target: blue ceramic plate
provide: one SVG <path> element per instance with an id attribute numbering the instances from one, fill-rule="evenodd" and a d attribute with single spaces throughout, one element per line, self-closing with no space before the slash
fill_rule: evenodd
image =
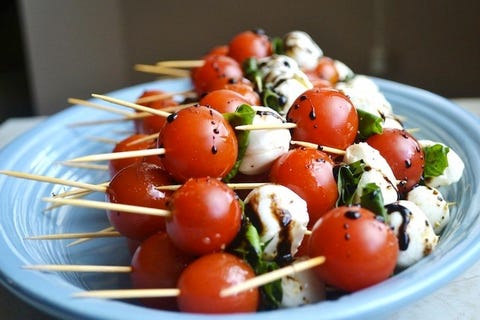
<path id="1" fill-rule="evenodd" d="M 21 269 L 23 265 L 51 263 L 129 265 L 129 256 L 125 241 L 120 238 L 96 240 L 77 246 L 67 247 L 69 240 L 45 241 L 24 240 L 25 236 L 71 232 L 90 232 L 109 226 L 105 213 L 99 210 L 64 207 L 44 213 L 47 204 L 40 199 L 65 190 L 61 186 L 0 176 L 0 282 L 16 294 L 36 307 L 61 318 L 84 319 L 166 319 L 172 317 L 173 313 L 153 310 L 120 301 L 71 298 L 72 293 L 87 289 L 115 288 L 128 285 L 128 276 L 84 273 L 45 273 Z M 384 315 L 430 293 L 464 271 L 480 257 L 480 124 L 476 118 L 445 99 L 423 90 L 384 80 L 375 79 L 397 114 L 407 117 L 406 127 L 422 128 L 415 136 L 443 142 L 455 150 L 466 163 L 463 180 L 444 192 L 444 197 L 457 203 L 452 209 L 452 220 L 446 229 L 436 250 L 429 256 L 410 268 L 380 284 L 336 300 L 303 307 L 248 315 L 220 316 L 231 319 L 299 319 L 368 318 Z M 4 148 L 0 154 L 0 170 L 14 170 L 93 183 L 98 183 L 108 179 L 105 172 L 83 169 L 74 169 L 61 166 L 57 162 L 83 155 L 111 151 L 111 146 L 90 140 L 93 136 L 123 138 L 132 125 L 127 123 L 79 127 L 68 126 L 74 122 L 112 118 L 112 114 L 79 106 L 74 106 L 51 117 Z M 145 89 L 182 90 L 190 87 L 189 80 L 171 80 L 150 83 L 116 91 L 111 96 L 131 101 L 135 100 Z M 211 316 L 174 313 L 177 319 L 211 319 Z M 103 195 L 95 194 L 90 199 L 103 200 Z"/>

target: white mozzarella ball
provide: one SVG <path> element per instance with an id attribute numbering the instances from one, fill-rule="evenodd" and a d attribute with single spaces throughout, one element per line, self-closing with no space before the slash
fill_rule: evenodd
<path id="1" fill-rule="evenodd" d="M 446 186 L 458 182 L 463 175 L 463 171 L 465 166 L 462 160 L 455 151 L 454 152 L 450 147 L 447 156 L 448 166 L 441 175 L 436 177 L 432 177 L 425 179 L 425 184 L 432 187 L 437 188 L 441 186 Z M 419 143 L 422 148 L 428 147 L 437 144 L 445 145 L 441 143 L 428 140 L 418 140 Z"/>
<path id="2" fill-rule="evenodd" d="M 315 42 L 306 32 L 300 31 L 293 31 L 286 34 L 283 39 L 285 52 L 286 55 L 294 59 L 298 64 L 301 69 L 308 70 L 314 69 L 317 65 L 319 58 L 323 56 L 323 52 L 319 46 Z"/>
<path id="3" fill-rule="evenodd" d="M 407 193 L 407 200 L 408 200 L 416 204 L 425 214 L 433 226 L 435 233 L 439 234 L 448 222 L 450 217 L 449 208 L 447 201 L 443 198 L 442 194 L 436 189 L 431 187 L 425 186 L 417 186 Z"/>
<path id="4" fill-rule="evenodd" d="M 307 90 L 311 88 L 304 85 L 304 83 L 299 81 L 295 78 L 291 78 L 281 82 L 275 87 L 275 92 L 284 98 L 284 105 L 281 111 L 282 115 L 286 115 L 296 99 Z"/>
<path id="5" fill-rule="evenodd" d="M 400 268 L 405 268 L 414 264 L 424 257 L 431 253 L 438 243 L 438 237 L 435 233 L 431 224 L 423 211 L 417 205 L 410 201 L 404 200 L 387 205 L 386 208 L 390 218 L 389 223 L 393 228 L 394 232 L 399 240 L 399 254 L 397 260 L 397 266 Z"/>
<path id="6" fill-rule="evenodd" d="M 384 157 L 380 153 L 380 152 L 364 142 L 353 144 L 347 147 L 343 160 L 347 164 L 355 162 L 362 159 L 364 163 L 371 168 L 379 171 L 383 174 L 385 178 L 393 184 L 396 184 L 396 179 L 391 168 L 388 164 Z"/>
<path id="7" fill-rule="evenodd" d="M 341 82 L 347 81 L 351 79 L 355 76 L 354 72 L 344 63 L 338 60 L 334 59 L 334 66 L 338 73 L 339 79 L 337 79 Z"/>
<path id="8" fill-rule="evenodd" d="M 337 89 L 342 90 L 345 88 L 353 88 L 364 91 L 366 93 L 377 92 L 379 91 L 379 87 L 375 84 L 375 82 L 368 77 L 364 75 L 355 75 L 354 77 L 344 82 L 339 82 L 336 86 Z"/>
<path id="9" fill-rule="evenodd" d="M 385 178 L 384 174 L 380 171 L 375 169 L 371 169 L 364 172 L 361 177 L 358 183 L 354 198 L 354 203 L 360 203 L 361 197 L 363 194 L 363 190 L 367 184 L 372 183 L 376 184 L 379 188 L 382 195 L 384 205 L 394 202 L 398 200 L 398 190 L 396 186 L 392 182 Z"/>
<path id="10" fill-rule="evenodd" d="M 267 129 L 265 130 L 251 130 L 249 133 L 249 141 L 243 158 L 239 168 L 240 172 L 247 175 L 254 175 L 263 173 L 268 171 L 274 161 L 281 155 L 285 153 L 289 150 L 291 137 L 289 129 Z M 256 111 L 252 124 L 256 125 L 269 124 L 279 124 L 283 123 L 282 117 L 275 111 L 270 108 L 258 106 L 251 107 Z"/>
<path id="11" fill-rule="evenodd" d="M 245 199 L 245 212 L 257 229 L 262 243 L 266 244 L 263 254 L 264 260 L 274 260 L 278 255 L 293 257 L 297 251 L 307 230 L 307 226 L 309 219 L 306 202 L 294 192 L 285 186 L 273 184 L 266 184 L 252 190 Z M 284 252 L 286 248 L 288 251 Z"/>
<path id="12" fill-rule="evenodd" d="M 389 116 L 387 116 L 384 120 L 382 127 L 384 129 L 386 128 L 403 130 L 404 128 L 403 124 L 397 119 L 393 117 L 393 115 Z"/>
<path id="13" fill-rule="evenodd" d="M 281 283 L 283 295 L 280 305 L 281 308 L 287 308 L 300 306 L 314 303 L 325 300 L 326 296 L 326 292 L 324 283 L 319 278 L 314 270 L 315 269 L 308 269 L 303 271 L 292 274 L 281 279 Z M 305 261 L 307 257 L 301 257 L 295 261 Z"/>

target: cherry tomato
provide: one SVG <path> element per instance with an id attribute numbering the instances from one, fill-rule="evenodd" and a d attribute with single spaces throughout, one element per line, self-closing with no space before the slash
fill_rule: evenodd
<path id="1" fill-rule="evenodd" d="M 195 106 L 183 109 L 167 118 L 167 122 L 159 133 L 158 146 L 165 149 L 162 161 L 167 171 L 179 182 L 183 182 L 192 177 L 204 177 L 208 176 L 222 178 L 231 170 L 235 163 L 238 151 L 238 146 L 234 131 L 230 125 L 218 111 L 204 106 Z"/>
<path id="2" fill-rule="evenodd" d="M 314 88 L 333 88 L 333 87 L 332 83 L 327 80 L 324 79 L 319 77 L 316 73 L 309 71 L 305 72 L 305 73 L 312 84 Z"/>
<path id="3" fill-rule="evenodd" d="M 391 276 L 395 267 L 399 250 L 397 239 L 391 228 L 381 221 L 370 211 L 356 206 L 344 206 L 333 209 L 320 218 L 313 227 L 309 242 L 309 252 L 311 257 L 324 256 L 326 261 L 315 269 L 321 280 L 328 284 L 350 292 L 362 289 L 371 286 L 384 280 Z"/>
<path id="4" fill-rule="evenodd" d="M 208 53 L 207 56 L 210 55 L 228 55 L 228 49 L 229 51 L 228 45 L 221 45 L 213 47 Z M 205 55 L 204 59 L 206 57 Z"/>
<path id="5" fill-rule="evenodd" d="M 201 96 L 206 93 L 214 90 L 223 88 L 224 85 L 228 83 L 234 83 L 242 80 L 243 76 L 243 72 L 239 63 L 230 57 L 222 55 L 208 55 L 204 60 L 204 65 L 201 67 L 193 69 L 191 76 L 195 90 L 199 96 Z"/>
<path id="6" fill-rule="evenodd" d="M 366 141 L 369 145 L 378 150 L 390 166 L 395 176 L 400 182 L 398 185 L 400 192 L 404 193 L 409 191 L 415 185 L 419 182 L 423 173 L 424 163 L 424 153 L 417 140 L 410 134 L 404 130 L 398 129 L 391 129 L 385 128 L 381 134 L 377 134 L 370 137 Z"/>
<path id="7" fill-rule="evenodd" d="M 349 145 L 353 143 L 356 137 L 358 128 L 358 118 L 356 110 L 349 98 L 342 93 L 336 90 L 323 88 L 315 88 L 306 91 L 297 98 L 292 105 L 287 114 L 287 121 L 296 123 L 297 127 L 293 129 L 292 138 L 294 140 L 306 141 L 325 146 L 342 149 L 346 149 Z"/>
<path id="8" fill-rule="evenodd" d="M 314 71 L 321 79 L 324 79 L 328 81 L 333 85 L 337 83 L 339 79 L 339 74 L 334 62 L 334 60 L 328 57 L 324 56 L 323 57 L 319 59 L 318 63 Z"/>
<path id="9" fill-rule="evenodd" d="M 327 154 L 315 149 L 298 148 L 291 150 L 277 159 L 274 163 L 270 172 L 270 181 L 283 185 L 289 188 L 306 201 L 310 218 L 309 225 L 312 226 L 318 218 L 334 206 L 338 197 L 337 185 L 334 177 L 333 170 L 334 164 Z"/>
<path id="10" fill-rule="evenodd" d="M 203 256 L 189 265 L 181 275 L 177 285 L 180 290 L 180 294 L 177 299 L 180 311 L 200 313 L 235 313 L 254 312 L 258 309 L 259 293 L 257 288 L 250 289 L 230 296 L 222 297 L 220 295 L 221 290 L 225 289 L 254 277 L 256 275 L 249 265 L 239 258 L 230 254 L 221 252 L 223 253 L 215 253 Z"/>
<path id="11" fill-rule="evenodd" d="M 166 209 L 166 203 L 171 192 L 160 191 L 155 188 L 156 186 L 172 184 L 172 181 L 167 173 L 158 166 L 144 162 L 138 162 L 119 171 L 113 178 L 107 187 L 106 196 L 109 202 L 116 203 Z M 127 237 L 138 240 L 142 240 L 146 238 L 160 230 L 165 230 L 165 218 L 158 216 L 127 213 L 110 210 L 107 210 L 108 219 L 118 232 Z"/>
<path id="12" fill-rule="evenodd" d="M 163 126 L 165 122 L 165 117 L 153 115 L 147 117 L 135 120 L 135 130 L 140 133 L 147 134 L 151 134 L 158 133 Z M 162 109 L 169 106 L 174 106 L 179 104 L 171 98 L 161 99 L 142 103 L 142 98 L 152 97 L 158 95 L 160 95 L 165 92 L 158 90 L 148 90 L 143 93 L 140 97 L 137 103 L 154 109 Z"/>
<path id="13" fill-rule="evenodd" d="M 132 271 L 130 274 L 133 288 L 137 289 L 160 288 L 176 288 L 178 280 L 185 267 L 194 259 L 187 255 L 174 246 L 168 236 L 165 232 L 159 232 L 152 235 L 146 239 L 139 245 L 134 254 L 131 261 Z M 177 310 L 176 298 L 148 298 L 142 299 L 142 303 L 148 307 L 171 310 Z"/>
<path id="14" fill-rule="evenodd" d="M 147 136 L 144 134 L 134 134 L 124 139 L 116 144 L 112 152 L 117 152 L 132 151 L 148 149 L 156 147 L 156 142 L 151 140 L 140 141 Z M 136 157 L 121 159 L 109 160 L 109 169 L 110 177 L 112 177 L 116 174 L 122 169 L 140 161 L 144 161 L 155 164 L 162 167 L 161 159 L 157 156 L 149 156 L 147 157 Z"/>
<path id="15" fill-rule="evenodd" d="M 172 196 L 169 207 L 171 214 L 169 218 L 167 218 L 166 229 L 173 243 L 182 250 L 193 255 L 201 255 L 222 250 L 234 239 L 240 229 L 242 212 L 238 198 L 234 192 L 225 184 L 218 179 L 205 177 L 203 178 L 191 179 L 184 183 Z"/>
<path id="16" fill-rule="evenodd" d="M 249 102 L 238 93 L 234 91 L 226 89 L 218 89 L 220 90 L 215 90 L 208 93 L 203 97 L 199 101 L 200 105 L 208 106 L 222 113 L 234 112 L 237 108 L 239 106 L 243 104 L 249 104 Z"/>
<path id="17" fill-rule="evenodd" d="M 238 34 L 230 40 L 228 54 L 238 62 L 243 63 L 245 59 L 253 57 L 256 58 L 261 58 L 266 57 L 272 55 L 272 46 L 270 41 L 268 37 L 263 30 L 257 30 L 253 31 L 245 31 Z"/>
<path id="18" fill-rule="evenodd" d="M 244 78 L 240 81 L 236 83 L 231 83 L 225 84 L 224 89 L 226 89 L 234 91 L 240 94 L 243 98 L 247 100 L 250 105 L 255 106 L 261 105 L 261 102 L 259 94 L 255 91 L 252 84 L 249 80 Z"/>

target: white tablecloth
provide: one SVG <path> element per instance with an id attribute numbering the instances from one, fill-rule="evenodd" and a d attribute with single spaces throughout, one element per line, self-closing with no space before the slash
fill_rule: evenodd
<path id="1" fill-rule="evenodd" d="M 480 262 L 478 262 L 463 274 L 445 286 L 428 296 L 396 312 L 392 315 L 386 316 L 386 319 L 396 320 L 405 319 L 461 319 L 463 320 L 480 318 L 480 278 Z M 51 317 L 42 313 L 27 305 L 4 289 L 0 287 L 0 319 L 51 319 Z M 0 148 L 12 140 L 16 136 L 34 126 L 44 119 L 44 117 L 36 117 L 32 118 L 27 118 L 9 119 L 0 126 Z M 480 98 L 467 98 L 465 99 L 453 99 L 453 102 L 467 109 L 478 116 L 480 116 Z"/>

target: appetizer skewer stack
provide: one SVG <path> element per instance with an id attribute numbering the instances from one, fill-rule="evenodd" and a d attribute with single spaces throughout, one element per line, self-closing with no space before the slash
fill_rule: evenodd
<path id="1" fill-rule="evenodd" d="M 453 150 L 439 142 L 418 140 L 406 130 L 388 101 L 369 78 L 355 73 L 343 63 L 325 56 L 322 49 L 304 32 L 293 31 L 280 38 L 271 38 L 261 31 L 246 31 L 235 36 L 228 45 L 216 47 L 199 61 L 162 62 L 154 66 L 138 65 L 136 70 L 179 76 L 190 75 L 194 90 L 186 92 L 145 91 L 134 103 L 99 95 L 94 97 L 135 109 L 131 113 L 75 99 L 70 101 L 121 114 L 122 120 L 135 121 L 136 133 L 116 143 L 112 154 L 88 156 L 69 160 L 66 164 L 91 161 L 107 160 L 111 181 L 101 185 L 90 185 L 4 171 L 3 174 L 64 184 L 79 188 L 64 195 L 45 200 L 60 205 L 79 205 L 105 209 L 113 230 L 98 232 L 95 236 L 124 236 L 139 245 L 133 255 L 131 266 L 120 270 L 132 273 L 132 287 L 145 289 L 164 288 L 175 298 L 145 299 L 146 306 L 190 312 L 215 313 L 242 312 L 289 307 L 318 302 L 326 298 L 326 288 L 348 293 L 374 285 L 422 259 L 434 249 L 449 218 L 449 207 L 439 190 L 458 181 L 462 177 L 463 163 Z M 68 199 L 88 192 L 105 192 L 107 201 L 102 203 L 79 199 Z M 274 273 L 266 280 L 256 280 L 255 285 L 241 291 L 235 289 L 248 281 Z M 296 272 L 301 264 L 306 270 Z"/>

